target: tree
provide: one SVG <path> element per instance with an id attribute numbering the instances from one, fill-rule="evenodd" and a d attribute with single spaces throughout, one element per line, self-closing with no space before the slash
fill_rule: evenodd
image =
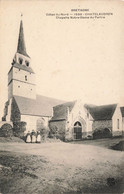
<path id="1" fill-rule="evenodd" d="M 40 131 L 41 136 L 44 140 L 45 139 L 48 137 L 49 131 L 49 127 L 46 125 L 45 120 L 44 118 L 41 118 L 37 120 L 37 131 Z"/>
<path id="2" fill-rule="evenodd" d="M 26 125 L 27 123 L 23 121 L 19 122 L 13 122 L 13 128 L 14 136 L 22 138 L 24 137 L 24 133 L 26 129 Z"/>

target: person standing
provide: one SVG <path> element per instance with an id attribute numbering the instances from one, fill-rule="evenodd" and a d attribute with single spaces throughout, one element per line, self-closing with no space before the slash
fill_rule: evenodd
<path id="1" fill-rule="evenodd" d="M 40 131 L 37 131 L 37 143 L 41 143 L 41 138 Z"/>
<path id="2" fill-rule="evenodd" d="M 31 143 L 31 134 L 29 130 L 26 137 L 26 143 Z"/>
<path id="3" fill-rule="evenodd" d="M 32 143 L 36 143 L 36 133 L 33 129 L 31 135 L 32 139 Z"/>

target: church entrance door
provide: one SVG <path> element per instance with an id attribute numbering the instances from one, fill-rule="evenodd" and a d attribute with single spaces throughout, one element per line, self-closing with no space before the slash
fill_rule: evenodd
<path id="1" fill-rule="evenodd" d="M 77 121 L 74 125 L 74 139 L 81 140 L 82 138 L 82 128 L 81 123 Z"/>

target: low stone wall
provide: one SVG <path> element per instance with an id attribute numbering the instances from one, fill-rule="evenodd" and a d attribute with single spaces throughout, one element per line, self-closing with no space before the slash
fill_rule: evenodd
<path id="1" fill-rule="evenodd" d="M 115 136 L 124 136 L 124 132 L 122 131 L 113 131 L 112 134 L 113 138 Z"/>

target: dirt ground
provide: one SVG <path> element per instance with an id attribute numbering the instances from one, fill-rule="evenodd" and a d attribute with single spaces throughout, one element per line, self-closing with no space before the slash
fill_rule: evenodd
<path id="1" fill-rule="evenodd" d="M 70 194 L 79 193 L 124 193 L 124 152 L 112 150 L 107 148 L 107 146 L 100 147 L 96 146 L 97 142 L 96 139 L 96 144 L 92 145 L 85 144 L 56 142 L 56 143 L 29 144 L 21 143 L 0 143 L 0 193 L 5 194 L 57 194 L 66 193 Z"/>
<path id="2" fill-rule="evenodd" d="M 110 149 L 121 141 L 124 141 L 124 137 L 115 137 L 111 138 L 106 138 L 102 139 L 90 140 L 77 141 L 73 141 L 70 143 L 75 144 L 84 144 L 97 146 L 102 147 L 109 148 Z"/>

